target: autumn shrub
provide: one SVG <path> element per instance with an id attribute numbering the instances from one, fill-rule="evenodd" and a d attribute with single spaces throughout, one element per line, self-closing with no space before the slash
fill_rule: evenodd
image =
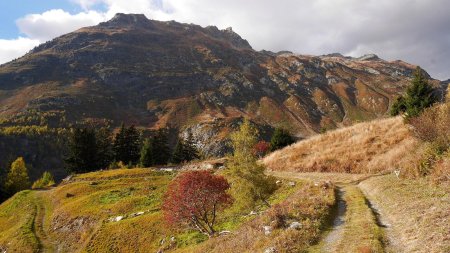
<path id="1" fill-rule="evenodd" d="M 268 142 L 261 140 L 263 141 L 259 141 L 254 147 L 254 154 L 261 158 L 262 157 L 266 155 L 270 150 L 270 144 Z"/>
<path id="2" fill-rule="evenodd" d="M 416 137 L 423 141 L 431 143 L 442 153 L 450 147 L 450 103 L 445 104 L 425 109 L 419 116 L 410 120 L 410 123 L 413 127 L 413 131 Z"/>
<path id="3" fill-rule="evenodd" d="M 35 181 L 32 186 L 32 189 L 38 189 L 50 187 L 56 184 L 53 177 L 50 172 L 46 171 L 45 171 L 42 176 L 42 177 Z"/>
<path id="4" fill-rule="evenodd" d="M 414 157 L 417 157 L 418 161 L 415 167 L 417 176 L 431 176 L 434 181 L 439 183 L 447 181 L 450 181 L 449 175 L 450 171 L 448 164 L 448 155 L 450 151 L 450 102 L 425 109 L 420 115 L 414 118 L 410 119 L 409 123 L 411 124 L 414 135 L 423 142 L 420 153 Z"/>
<path id="5" fill-rule="evenodd" d="M 267 212 L 267 216 L 265 217 L 266 221 L 269 221 L 273 228 L 277 229 L 286 227 L 287 223 L 288 215 L 288 207 L 285 203 L 283 204 L 277 204 L 272 206 Z"/>
<path id="6" fill-rule="evenodd" d="M 172 181 L 168 187 L 162 207 L 166 224 L 171 227 L 180 226 L 198 230 L 198 231 L 211 237 L 216 233 L 214 226 L 217 219 L 218 212 L 224 209 L 232 204 L 232 198 L 227 192 L 230 186 L 226 179 L 222 176 L 215 175 L 209 171 L 189 171 L 179 175 Z"/>

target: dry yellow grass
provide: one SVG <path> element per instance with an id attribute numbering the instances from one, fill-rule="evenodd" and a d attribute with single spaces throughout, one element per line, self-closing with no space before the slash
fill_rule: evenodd
<path id="1" fill-rule="evenodd" d="M 365 194 L 379 209 L 381 215 L 389 225 L 388 231 L 396 240 L 390 240 L 392 244 L 392 252 L 404 252 L 433 253 L 450 252 L 450 192 L 448 188 L 431 184 L 428 180 L 422 179 L 410 180 L 412 179 L 399 179 L 392 175 L 384 175 L 386 176 L 373 177 L 358 184 Z"/>
<path id="2" fill-rule="evenodd" d="M 313 172 L 370 173 L 377 173 L 396 169 L 402 167 L 410 161 L 411 155 L 417 149 L 420 144 L 412 135 L 407 125 L 404 124 L 401 117 L 382 119 L 364 123 L 360 123 L 350 127 L 328 132 L 297 143 L 269 155 L 263 159 L 263 163 L 272 171 Z"/>

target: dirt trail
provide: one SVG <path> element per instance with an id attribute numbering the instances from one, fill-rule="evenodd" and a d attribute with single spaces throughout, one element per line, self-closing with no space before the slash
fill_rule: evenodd
<path id="1" fill-rule="evenodd" d="M 364 193 L 359 187 L 359 183 L 379 175 L 358 175 L 334 173 L 333 174 L 321 173 L 271 173 L 276 176 L 287 178 L 298 178 L 316 181 L 322 181 L 327 180 L 337 184 L 336 199 L 336 208 L 331 226 L 325 233 L 323 238 L 320 243 L 309 250 L 311 252 L 391 252 L 390 240 L 386 238 L 392 239 L 389 229 L 390 225 L 382 215 L 377 207 Z"/>
<path id="2" fill-rule="evenodd" d="M 346 203 L 343 198 L 345 192 L 342 188 L 338 188 L 337 191 L 336 195 L 337 199 L 337 211 L 335 217 L 334 217 L 331 231 L 327 235 L 323 240 L 324 244 L 323 249 L 328 252 L 333 252 L 334 246 L 338 242 L 341 240 L 343 231 L 343 224 L 345 223 Z"/>
<path id="3" fill-rule="evenodd" d="M 36 200 L 35 202 L 36 212 L 34 220 L 34 232 L 35 236 L 38 241 L 39 245 L 39 252 L 55 252 L 53 243 L 49 238 L 46 232 L 45 231 L 45 226 L 44 228 L 46 214 L 47 212 L 45 204 L 45 200 L 41 197 L 42 192 L 35 192 Z"/>

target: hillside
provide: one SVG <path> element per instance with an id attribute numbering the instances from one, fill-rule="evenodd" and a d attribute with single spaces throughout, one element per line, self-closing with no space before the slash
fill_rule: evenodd
<path id="1" fill-rule="evenodd" d="M 409 161 L 414 150 L 418 148 L 419 143 L 412 135 L 407 125 L 403 123 L 403 119 L 400 116 L 395 118 L 382 119 L 364 123 L 360 123 L 353 126 L 328 132 L 294 144 L 284 149 L 274 152 L 264 158 L 263 162 L 267 165 L 270 170 L 277 171 L 304 172 L 332 172 L 355 173 L 364 173 L 369 174 L 383 172 L 390 172 L 400 169 L 404 173 L 403 165 Z"/>
<path id="2" fill-rule="evenodd" d="M 0 167 L 7 167 L 9 161 L 23 155 L 33 169 L 31 173 L 33 180 L 44 171 L 50 169 L 60 178 L 65 176 L 61 156 L 64 151 L 63 139 L 55 141 L 54 133 L 75 125 L 108 125 L 114 128 L 123 123 L 136 125 L 144 131 L 167 126 L 183 134 L 192 133 L 197 146 L 208 156 L 221 156 L 229 151 L 225 141 L 227 135 L 243 117 L 249 118 L 259 126 L 266 140 L 274 127 L 284 127 L 300 138 L 310 136 L 322 131 L 384 116 L 393 100 L 409 83 L 415 66 L 401 61 L 388 62 L 373 55 L 355 58 L 335 54 L 320 56 L 299 55 L 287 52 L 277 53 L 253 50 L 250 45 L 230 28 L 221 30 L 213 26 L 201 27 L 197 25 L 149 20 L 143 15 L 117 14 L 113 19 L 95 26 L 83 28 L 52 40 L 37 47 L 23 57 L 0 66 L 0 143 L 4 144 L 0 153 Z M 23 130 L 23 126 L 40 128 L 39 134 L 29 129 Z M 52 151 L 52 156 L 48 158 L 47 151 Z M 434 85 L 439 86 L 439 81 L 433 80 Z"/>
<path id="3" fill-rule="evenodd" d="M 231 235 L 227 233 L 209 240 L 206 236 L 192 230 L 169 229 L 163 221 L 160 207 L 162 198 L 169 181 L 174 177 L 174 173 L 157 171 L 150 169 L 126 169 L 90 173 L 78 175 L 51 190 L 29 191 L 22 191 L 0 205 L 0 252 L 32 252 L 157 252 L 161 250 L 165 252 L 235 252 L 236 247 L 261 252 L 266 248 L 275 246 L 282 252 L 293 252 L 289 249 L 307 248 L 319 239 L 321 227 L 326 223 L 328 215 L 334 203 L 333 188 L 316 186 L 311 182 L 304 180 L 283 181 L 282 185 L 269 200 L 273 208 L 262 207 L 251 215 L 237 215 L 232 212 L 227 211 L 218 217 L 217 228 L 221 231 L 231 231 Z M 303 224 L 303 230 L 289 229 L 280 224 L 270 235 L 263 232 L 262 227 L 272 225 L 271 221 L 276 219 L 279 207 L 288 208 L 285 215 L 289 215 L 288 225 L 295 220 Z M 297 182 L 294 187 L 287 182 Z M 241 240 L 250 236 L 253 240 Z M 297 240 L 289 242 L 293 237 Z"/>
<path id="4" fill-rule="evenodd" d="M 0 250 L 11 252 L 156 252 L 251 252 L 420 252 L 435 253 L 446 252 L 450 249 L 449 204 L 450 190 L 446 184 L 436 185 L 426 178 L 412 179 L 405 178 L 403 169 L 399 178 L 392 172 L 393 168 L 398 169 L 416 154 L 407 152 L 421 145 L 411 134 L 401 118 L 388 118 L 360 124 L 328 132 L 297 143 L 271 154 L 262 161 L 269 166 L 269 173 L 278 177 L 279 187 L 268 201 L 271 207 L 261 206 L 249 214 L 240 214 L 226 209 L 217 219 L 217 231 L 225 231 L 210 239 L 195 231 L 167 227 L 162 217 L 161 202 L 168 184 L 177 173 L 151 169 L 122 169 L 101 171 L 76 175 L 62 182 L 59 186 L 46 190 L 28 190 L 20 192 L 0 205 Z"/>
<path id="5" fill-rule="evenodd" d="M 330 181 L 337 185 L 336 199 L 341 211 L 336 215 L 333 227 L 315 249 L 319 252 L 323 249 L 328 252 L 447 252 L 450 248 L 450 229 L 449 224 L 450 194 L 449 175 L 450 171 L 448 151 L 438 156 L 433 155 L 432 145 L 417 138 L 414 132 L 413 126 L 407 125 L 401 117 L 371 121 L 332 131 L 304 140 L 270 154 L 262 160 L 272 175 L 291 179 L 295 178 L 317 181 Z M 441 104 L 433 108 L 447 114 L 444 108 L 449 108 Z M 427 126 L 428 131 L 434 131 L 430 122 Z M 436 128 L 442 122 L 434 121 Z M 448 131 L 443 133 L 448 135 Z"/>

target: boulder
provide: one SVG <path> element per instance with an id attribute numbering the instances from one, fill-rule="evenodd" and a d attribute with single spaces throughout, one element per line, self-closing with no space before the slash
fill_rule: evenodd
<path id="1" fill-rule="evenodd" d="M 302 226 L 303 225 L 299 222 L 295 221 L 296 222 L 292 222 L 289 226 L 289 229 L 295 229 L 297 230 L 301 228 Z"/>
<path id="2" fill-rule="evenodd" d="M 292 182 L 292 181 L 288 183 L 289 186 L 294 187 L 296 184 L 296 182 Z"/>
<path id="3" fill-rule="evenodd" d="M 276 253 L 277 252 L 275 247 L 268 247 L 270 248 L 266 248 L 264 251 L 264 253 Z"/>
<path id="4" fill-rule="evenodd" d="M 264 234 L 266 235 L 270 235 L 272 231 L 272 227 L 270 226 L 263 226 Z"/>
<path id="5" fill-rule="evenodd" d="M 114 221 L 117 222 L 123 220 L 124 216 L 118 216 L 114 218 Z"/>

